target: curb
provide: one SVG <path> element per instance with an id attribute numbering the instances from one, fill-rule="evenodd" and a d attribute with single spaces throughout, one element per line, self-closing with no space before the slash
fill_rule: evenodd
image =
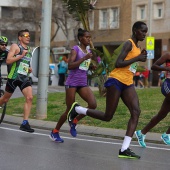
<path id="1" fill-rule="evenodd" d="M 126 130 L 117 129 L 105 128 L 90 126 L 79 124 L 77 127 L 78 134 L 85 135 L 95 136 L 100 137 L 123 140 L 126 133 Z M 42 120 L 33 119 L 29 119 L 29 122 L 31 126 L 38 129 L 49 130 L 49 133 L 55 127 L 57 122 L 46 121 Z M 148 142 L 158 144 L 164 144 L 161 138 L 161 134 L 157 133 L 148 132 L 147 136 L 145 141 Z M 20 117 L 7 115 L 6 114 L 3 122 L 9 124 L 16 125 L 20 126 L 21 123 L 23 119 L 24 118 Z M 67 133 L 69 133 L 69 129 L 70 129 L 69 125 L 66 123 L 65 122 L 61 128 L 60 132 Z M 138 141 L 134 133 L 134 135 L 131 141 Z"/>

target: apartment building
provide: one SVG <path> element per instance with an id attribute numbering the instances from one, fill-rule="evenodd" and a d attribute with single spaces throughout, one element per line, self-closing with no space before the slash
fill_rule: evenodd
<path id="1" fill-rule="evenodd" d="M 94 12 L 93 20 L 94 21 L 91 27 L 92 29 L 93 40 L 95 47 L 101 49 L 102 45 L 104 45 L 108 48 L 110 52 L 113 52 L 116 47 L 122 42 L 126 40 L 130 37 L 131 33 L 131 28 L 134 22 L 141 21 L 145 22 L 148 26 L 148 36 L 152 36 L 155 38 L 154 59 L 151 59 L 144 63 L 140 63 L 140 65 L 145 65 L 150 69 L 152 63 L 156 61 L 162 54 L 170 50 L 170 23 L 169 25 L 170 17 L 170 1 L 168 0 L 125 0 L 116 0 L 114 1 L 110 0 L 106 1 L 98 0 L 96 6 L 96 10 L 92 12 Z M 158 79 L 158 71 L 153 71 L 151 75 L 152 85 L 157 85 Z M 146 41 L 140 43 L 142 48 L 146 48 Z"/>
<path id="2" fill-rule="evenodd" d="M 153 36 L 155 39 L 154 58 L 155 59 L 151 60 L 151 64 L 157 60 L 162 54 L 168 51 L 170 51 L 170 7 L 170 1 L 168 0 L 141 0 L 143 1 L 137 0 L 133 0 L 132 3 L 132 23 L 136 21 L 136 20 L 140 20 L 146 22 L 148 26 L 148 34 L 149 36 Z M 153 76 L 152 81 L 153 85 L 157 85 L 158 77 L 158 73 L 157 71 L 153 71 Z"/>
<path id="3" fill-rule="evenodd" d="M 102 50 L 102 45 L 105 45 L 110 52 L 112 53 L 116 47 L 120 45 L 124 41 L 131 37 L 131 28 L 134 22 L 138 21 L 142 21 L 146 22 L 149 28 L 148 36 L 150 35 L 155 37 L 155 41 L 154 58 L 151 63 L 158 59 L 163 53 L 170 50 L 170 2 L 169 0 L 109 0 L 105 1 L 101 0 L 97 0 L 97 2 L 95 5 L 95 10 L 89 11 L 89 18 L 92 37 L 93 42 L 95 47 Z M 31 46 L 38 46 L 40 41 L 40 20 L 36 19 L 36 15 L 35 10 L 39 12 L 41 9 L 36 9 L 37 8 L 34 0 L 0 0 L 0 34 L 9 37 L 11 42 L 17 42 L 17 34 L 18 30 L 28 28 L 31 32 Z M 61 28 L 59 28 L 58 32 L 51 42 L 51 47 L 56 53 L 55 58 L 59 57 L 59 51 L 63 54 L 67 52 L 66 46 L 69 44 L 70 47 L 77 43 L 76 37 L 78 28 L 81 27 L 77 22 L 70 18 L 67 18 L 67 26 L 68 32 L 66 36 Z M 153 72 L 153 85 L 157 85 L 158 76 L 158 72 Z M 52 28 L 51 35 L 54 36 L 57 25 L 52 21 Z M 62 10 L 61 1 L 59 0 L 55 3 L 58 5 L 58 11 L 60 15 Z M 146 45 L 145 41 L 141 43 L 141 47 L 145 47 Z M 148 62 L 144 63 L 140 63 L 147 66 Z M 35 1 L 38 3 L 41 1 Z"/>
<path id="4" fill-rule="evenodd" d="M 130 0 L 125 0 L 127 1 L 121 0 L 107 0 L 107 3 L 106 1 L 98 0 L 96 4 L 96 9 L 92 13 L 94 23 L 91 21 L 93 24 L 89 23 L 91 24 L 92 36 L 95 47 L 99 48 L 99 49 L 104 45 L 108 48 L 111 53 L 113 52 L 115 48 L 130 37 L 131 33 L 131 21 L 132 1 Z"/>
<path id="5" fill-rule="evenodd" d="M 36 19 L 36 15 L 38 10 L 36 6 L 38 2 L 39 1 L 34 2 L 34 0 L 1 0 L 0 3 L 0 35 L 4 35 L 4 36 L 8 37 L 9 41 L 9 45 L 14 42 L 17 42 L 18 40 L 17 34 L 19 30 L 24 29 L 29 29 L 31 37 L 31 41 L 30 44 L 31 46 L 35 46 L 36 40 L 36 33 L 40 32 L 40 29 L 38 28 L 39 20 Z"/>

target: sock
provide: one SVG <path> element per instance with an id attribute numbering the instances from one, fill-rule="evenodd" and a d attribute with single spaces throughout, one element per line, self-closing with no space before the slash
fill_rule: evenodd
<path id="1" fill-rule="evenodd" d="M 58 133 L 60 131 L 56 129 L 53 129 L 52 132 L 54 133 Z"/>
<path id="2" fill-rule="evenodd" d="M 142 136 L 143 135 L 146 135 L 146 132 L 145 134 L 144 133 L 143 134 L 141 129 L 141 131 Z"/>
<path id="3" fill-rule="evenodd" d="M 78 123 L 78 120 L 75 118 L 74 117 L 73 123 L 76 124 Z"/>
<path id="4" fill-rule="evenodd" d="M 86 113 L 88 109 L 80 106 L 76 106 L 75 109 L 75 111 L 79 114 L 87 115 L 86 114 Z"/>
<path id="5" fill-rule="evenodd" d="M 28 120 L 23 120 L 22 124 L 24 125 L 28 123 Z"/>
<path id="6" fill-rule="evenodd" d="M 128 148 L 129 148 L 132 138 L 128 136 L 125 136 L 124 139 L 122 146 L 121 151 L 122 152 Z"/>

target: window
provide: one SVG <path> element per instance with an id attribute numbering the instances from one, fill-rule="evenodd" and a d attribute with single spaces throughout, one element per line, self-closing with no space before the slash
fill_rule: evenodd
<path id="1" fill-rule="evenodd" d="M 119 12 L 118 8 L 112 8 L 114 9 L 110 9 L 110 18 L 109 16 L 110 20 L 110 26 L 109 24 L 110 28 L 118 28 L 119 26 L 119 20 L 118 22 L 119 18 Z"/>
<path id="2" fill-rule="evenodd" d="M 12 18 L 13 12 L 13 8 L 7 7 L 2 7 L 2 12 L 1 10 L 2 13 L 1 14 L 2 18 Z"/>
<path id="3" fill-rule="evenodd" d="M 18 31 L 14 30 L 10 31 L 11 30 L 1 30 L 1 35 L 6 36 L 8 38 L 9 44 L 10 45 L 13 43 L 18 41 L 18 39 L 17 35 Z"/>
<path id="4" fill-rule="evenodd" d="M 35 11 L 33 9 L 27 8 L 23 8 L 21 9 L 22 11 L 22 16 L 24 20 L 28 20 L 35 19 Z"/>
<path id="5" fill-rule="evenodd" d="M 137 20 L 145 20 L 146 18 L 146 6 L 144 5 L 140 5 L 142 6 L 138 6 L 137 9 Z"/>
<path id="6" fill-rule="evenodd" d="M 99 15 L 99 29 L 111 29 L 118 28 L 119 26 L 119 8 L 115 7 L 117 8 L 106 9 L 100 10 Z"/>
<path id="7" fill-rule="evenodd" d="M 108 16 L 107 18 L 108 14 L 107 9 L 103 9 L 105 10 L 100 10 L 99 15 L 99 28 L 102 29 L 107 29 L 108 27 Z"/>
<path id="8" fill-rule="evenodd" d="M 163 3 L 155 3 L 154 6 L 154 18 L 163 18 Z"/>
<path id="9" fill-rule="evenodd" d="M 90 11 L 89 14 L 89 22 L 90 30 L 94 30 L 94 11 Z"/>
<path id="10" fill-rule="evenodd" d="M 35 18 L 33 9 L 27 8 L 20 8 L 6 7 L 2 7 L 2 18 L 11 19 L 21 19 L 23 18 L 25 20 L 33 19 Z"/>

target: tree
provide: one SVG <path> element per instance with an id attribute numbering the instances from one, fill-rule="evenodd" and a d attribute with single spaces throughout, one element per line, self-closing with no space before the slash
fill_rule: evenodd
<path id="1" fill-rule="evenodd" d="M 94 6 L 97 2 L 97 0 L 93 1 L 94 0 L 80 0 L 82 1 L 78 0 L 61 0 L 64 2 L 64 6 L 76 21 L 80 21 L 82 24 L 84 28 L 84 29 L 90 31 L 89 21 L 88 16 L 89 16 L 89 12 L 90 10 L 94 10 Z M 90 43 L 91 48 L 94 48 L 94 46 L 92 42 L 91 41 L 91 45 Z"/>
<path id="2" fill-rule="evenodd" d="M 69 44 L 70 46 L 70 40 L 69 38 L 70 30 L 72 30 L 74 34 L 73 28 L 75 28 L 78 24 L 79 26 L 79 22 L 74 21 L 72 17 L 69 13 L 66 8 L 63 8 L 63 5 L 62 0 L 60 0 L 60 2 L 57 1 L 59 0 L 53 0 L 53 4 L 52 7 L 53 5 L 52 16 L 52 23 L 56 25 L 55 29 L 54 27 L 53 29 L 53 33 L 51 39 L 52 42 L 59 31 L 61 29 L 63 33 L 64 34 L 66 39 L 66 43 L 65 45 L 68 50 L 70 48 Z"/>

